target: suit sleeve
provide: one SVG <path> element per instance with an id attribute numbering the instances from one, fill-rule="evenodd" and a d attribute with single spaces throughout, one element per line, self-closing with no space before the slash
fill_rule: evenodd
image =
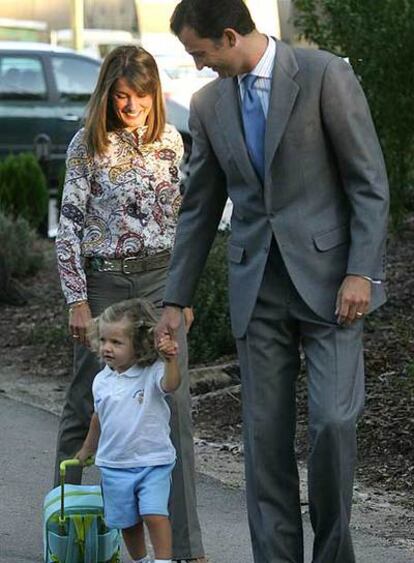
<path id="1" fill-rule="evenodd" d="M 212 148 L 196 106 L 195 98 L 193 98 L 190 109 L 190 117 L 189 124 L 193 142 L 189 166 L 189 175 L 184 187 L 184 194 L 177 225 L 175 244 L 165 292 L 164 301 L 182 306 L 187 306 L 191 305 L 194 293 L 216 233 L 227 198 L 226 182 L 225 177 Z"/>
<path id="2" fill-rule="evenodd" d="M 361 87 L 349 64 L 336 56 L 331 60 L 326 69 L 323 83 L 321 100 L 323 120 L 336 156 L 343 186 L 351 208 L 350 235 L 351 241 L 347 269 L 347 273 L 368 276 L 374 279 L 384 279 L 384 265 L 385 245 L 388 219 L 389 199 L 388 182 L 382 153 L 366 99 Z"/>

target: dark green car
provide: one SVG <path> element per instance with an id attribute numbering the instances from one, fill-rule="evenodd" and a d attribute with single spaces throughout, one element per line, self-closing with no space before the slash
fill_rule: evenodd
<path id="1" fill-rule="evenodd" d="M 100 61 L 68 50 L 39 43 L 0 42 L 0 159 L 11 153 L 33 151 L 42 163 L 48 179 L 51 192 L 55 192 L 64 163 L 65 155 L 69 141 L 80 127 L 86 104 L 95 86 L 100 68 Z"/>

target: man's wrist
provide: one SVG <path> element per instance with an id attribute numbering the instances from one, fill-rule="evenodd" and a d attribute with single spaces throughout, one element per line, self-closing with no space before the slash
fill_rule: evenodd
<path id="1" fill-rule="evenodd" d="M 357 277 L 359 277 L 368 281 L 372 284 L 377 285 L 379 285 L 383 282 L 380 280 L 374 279 L 366 275 L 360 274 L 347 274 Z"/>

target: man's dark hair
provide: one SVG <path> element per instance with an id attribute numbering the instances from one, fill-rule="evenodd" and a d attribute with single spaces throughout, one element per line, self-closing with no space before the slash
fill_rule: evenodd
<path id="1" fill-rule="evenodd" d="M 243 0 L 182 0 L 176 7 L 171 18 L 170 23 L 171 30 L 177 37 L 185 26 L 192 28 L 200 38 L 219 39 L 223 36 L 224 29 L 229 28 L 233 29 L 241 35 L 246 35 L 254 30 L 255 26 L 248 9 Z"/>

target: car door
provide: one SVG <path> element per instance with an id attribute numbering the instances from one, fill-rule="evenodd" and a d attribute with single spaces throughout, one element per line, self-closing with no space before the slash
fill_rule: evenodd
<path id="1" fill-rule="evenodd" d="M 0 158 L 9 154 L 30 151 L 34 151 L 34 146 L 40 135 L 44 135 L 48 138 L 52 138 L 53 126 L 53 104 L 50 98 L 50 91 L 44 61 L 41 55 L 28 52 L 21 52 L 17 53 L 4 51 L 0 51 Z"/>

